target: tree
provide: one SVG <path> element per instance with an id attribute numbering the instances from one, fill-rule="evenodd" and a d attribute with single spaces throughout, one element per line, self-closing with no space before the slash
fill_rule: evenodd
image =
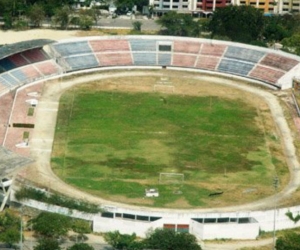
<path id="1" fill-rule="evenodd" d="M 53 16 L 53 20 L 55 25 L 59 25 L 61 29 L 67 29 L 70 22 L 71 9 L 70 10 L 69 6 L 64 6 L 63 8 L 59 8 L 55 11 L 55 15 Z"/>
<path id="2" fill-rule="evenodd" d="M 32 220 L 32 226 L 34 231 L 39 235 L 43 237 L 52 238 L 58 238 L 58 237 L 66 235 L 68 231 L 71 227 L 71 220 L 69 217 L 62 215 L 54 213 L 45 212 L 41 212 L 37 217 Z"/>
<path id="3" fill-rule="evenodd" d="M 37 4 L 35 4 L 31 6 L 28 13 L 28 16 L 31 22 L 35 27 L 39 27 L 44 19 L 45 19 L 45 13 L 42 6 Z"/>
<path id="4" fill-rule="evenodd" d="M 150 234 L 145 241 L 146 247 L 149 249 L 171 250 L 183 250 L 181 249 L 190 250 L 201 250 L 201 248 L 197 243 L 196 237 L 194 235 L 187 233 L 179 233 L 169 229 L 157 229 L 150 233 Z"/>
<path id="5" fill-rule="evenodd" d="M 276 242 L 276 250 L 300 250 L 300 235 L 296 233 L 292 232 L 288 233 L 286 233 L 282 236 L 277 239 Z"/>
<path id="6" fill-rule="evenodd" d="M 143 22 L 137 21 L 136 21 L 132 23 L 133 27 L 133 30 L 136 31 L 141 31 L 142 23 Z"/>
<path id="7" fill-rule="evenodd" d="M 212 38 L 218 35 L 227 37 L 233 41 L 248 43 L 252 41 L 259 40 L 261 37 L 264 25 L 263 15 L 261 11 L 249 5 L 243 5 L 239 6 L 231 5 L 223 8 L 219 8 L 215 11 L 209 24 L 209 29 L 211 32 Z"/>
<path id="8" fill-rule="evenodd" d="M 20 219 L 12 214 L 12 213 L 6 211 L 5 213 L 0 214 L 0 242 L 3 242 L 7 244 L 11 247 L 15 243 L 19 242 L 20 238 Z"/>
<path id="9" fill-rule="evenodd" d="M 291 35 L 291 31 L 287 29 L 286 28 L 283 24 L 281 18 L 281 16 L 273 16 L 269 17 L 265 17 L 264 19 L 265 27 L 263 32 L 263 36 L 266 41 L 274 43 L 275 42 L 281 41 L 282 39 Z"/>
<path id="10" fill-rule="evenodd" d="M 168 250 L 201 250 L 201 247 L 197 243 L 195 236 L 188 233 L 179 233 L 172 230 L 166 229 L 157 229 L 150 233 L 145 240 L 138 241 L 135 234 L 130 235 L 126 234 L 120 234 L 119 231 L 111 232 L 105 234 L 104 239 L 112 246 L 116 249 L 125 250 L 151 249 Z"/>
<path id="11" fill-rule="evenodd" d="M 110 232 L 105 234 L 104 237 L 105 241 L 113 247 L 117 249 L 123 250 L 121 249 L 132 250 L 143 249 L 143 245 L 142 242 L 137 242 L 137 239 L 135 234 L 130 234 L 132 235 L 126 234 L 120 234 L 120 232 L 118 231 L 113 231 L 115 232 Z"/>
<path id="12" fill-rule="evenodd" d="M 85 243 L 77 243 L 79 244 L 74 244 L 74 245 L 66 249 L 69 250 L 93 250 L 95 249 L 91 246 Z"/>
<path id="13" fill-rule="evenodd" d="M 288 38 L 286 38 L 282 40 L 283 49 L 291 53 L 293 53 L 299 55 L 300 55 L 300 33 L 297 33 Z"/>
<path id="14" fill-rule="evenodd" d="M 93 24 L 93 22 L 95 18 L 94 13 L 90 10 L 81 10 L 79 14 L 79 23 L 80 29 L 85 30 L 89 30 Z"/>
<path id="15" fill-rule="evenodd" d="M 171 12 L 168 12 L 159 19 L 158 18 L 157 23 L 163 28 L 162 33 L 167 34 L 165 35 L 182 36 L 195 37 L 199 37 L 200 33 L 200 22 L 196 21 L 194 21 L 191 15 L 183 14 L 178 14 L 178 13 L 174 11 L 169 11 Z"/>
<path id="16" fill-rule="evenodd" d="M 38 246 L 37 244 L 34 248 L 34 250 L 61 250 L 61 249 L 57 240 L 49 238 L 40 238 L 38 241 Z"/>

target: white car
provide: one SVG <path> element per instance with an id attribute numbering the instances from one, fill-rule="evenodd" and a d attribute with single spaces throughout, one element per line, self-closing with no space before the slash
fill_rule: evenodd
<path id="1" fill-rule="evenodd" d="M 126 15 L 129 16 L 131 16 L 133 14 L 132 11 L 128 11 Z"/>

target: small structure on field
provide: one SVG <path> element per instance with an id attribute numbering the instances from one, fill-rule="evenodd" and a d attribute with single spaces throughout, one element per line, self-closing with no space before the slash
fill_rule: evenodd
<path id="1" fill-rule="evenodd" d="M 148 197 L 159 197 L 159 193 L 158 189 L 152 188 L 148 189 L 145 189 L 145 196 Z"/>

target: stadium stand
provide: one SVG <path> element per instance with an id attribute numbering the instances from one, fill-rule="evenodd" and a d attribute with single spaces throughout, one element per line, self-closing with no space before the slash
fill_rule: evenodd
<path id="1" fill-rule="evenodd" d="M 18 86 L 20 83 L 17 79 L 10 74 L 10 72 L 6 72 L 8 73 L 4 73 L 0 75 L 0 80 L 2 84 L 3 84 L 9 88 Z"/>
<path id="2" fill-rule="evenodd" d="M 247 62 L 257 63 L 265 54 L 265 53 L 260 51 L 256 51 L 252 49 L 238 47 L 232 46 L 228 46 L 228 47 L 224 55 L 225 58 L 227 58 L 239 60 Z"/>
<path id="3" fill-rule="evenodd" d="M 174 54 L 173 57 L 173 61 L 172 65 L 174 66 L 185 67 L 194 67 L 195 63 L 197 59 L 197 56 L 195 55 L 189 54 L 191 55 L 183 54 Z"/>
<path id="4" fill-rule="evenodd" d="M 60 67 L 56 64 L 54 60 L 49 60 L 34 64 L 34 67 L 45 76 L 50 76 L 60 74 L 62 71 Z"/>
<path id="5" fill-rule="evenodd" d="M 10 58 L 5 58 L 1 60 L 0 61 L 0 65 L 2 69 L 3 67 L 4 71 L 8 71 L 13 69 L 16 68 L 16 65 L 12 62 L 8 59 Z"/>
<path id="6" fill-rule="evenodd" d="M 94 53 L 100 52 L 104 52 L 123 51 L 130 51 L 130 49 L 129 42 L 125 40 L 90 40 L 89 43 Z"/>
<path id="7" fill-rule="evenodd" d="M 28 65 L 21 68 L 18 68 L 10 72 L 19 82 L 25 84 L 23 83 L 28 83 L 41 78 L 41 76 L 39 72 L 31 65 Z"/>
<path id="8" fill-rule="evenodd" d="M 158 53 L 158 65 L 166 66 L 167 65 L 171 65 L 171 54 L 169 53 Z"/>
<path id="9" fill-rule="evenodd" d="M 198 59 L 196 66 L 196 68 L 208 70 L 212 70 L 215 71 L 220 61 L 220 58 L 218 57 L 203 56 L 199 56 Z"/>
<path id="10" fill-rule="evenodd" d="M 220 57 L 222 56 L 227 48 L 227 45 L 214 44 L 210 43 L 211 44 L 205 43 L 203 43 L 201 49 L 200 54 L 203 55 L 213 56 Z"/>
<path id="11" fill-rule="evenodd" d="M 96 67 L 100 66 L 94 54 L 84 54 L 86 55 L 81 55 L 69 57 L 66 57 L 65 59 L 68 64 L 71 68 L 72 71 L 84 69 Z"/>
<path id="12" fill-rule="evenodd" d="M 222 59 L 218 67 L 218 71 L 230 73 L 242 76 L 247 76 L 250 71 L 254 66 L 254 64 L 247 63 L 247 62 L 232 60 L 226 59 Z"/>
<path id="13" fill-rule="evenodd" d="M 30 50 L 22 52 L 22 56 L 23 56 L 29 61 L 32 63 L 43 61 L 48 59 L 48 57 L 42 49 L 33 49 L 31 50 Z"/>
<path id="14" fill-rule="evenodd" d="M 30 63 L 30 61 L 23 56 L 21 55 L 23 54 L 20 53 L 13 55 L 7 58 L 17 67 L 20 67 Z"/>
<path id="15" fill-rule="evenodd" d="M 132 53 L 133 57 L 133 64 L 136 65 L 140 66 L 144 65 L 148 66 L 153 65 L 157 65 L 156 60 L 156 53 L 144 52 L 146 53 Z"/>
<path id="16" fill-rule="evenodd" d="M 131 65 L 133 64 L 132 60 L 131 55 L 130 53 L 125 53 L 121 52 L 119 53 L 107 53 L 97 54 L 95 55 L 100 64 L 100 66 L 122 66 Z"/>
<path id="17" fill-rule="evenodd" d="M 86 41 L 81 41 L 77 42 L 61 43 L 57 43 L 53 45 L 53 48 L 62 56 L 67 56 L 83 54 L 92 54 L 92 52 L 91 47 L 90 47 L 88 42 Z"/>
<path id="18" fill-rule="evenodd" d="M 252 78 L 253 78 L 276 85 L 277 80 L 284 75 L 284 72 L 282 71 L 276 70 L 271 68 L 258 65 L 250 72 L 249 76 Z"/>
<path id="19" fill-rule="evenodd" d="M 131 48 L 131 49 L 133 52 L 140 51 L 156 51 L 157 47 L 157 40 L 153 40 L 135 39 L 131 39 L 129 40 Z"/>
<path id="20" fill-rule="evenodd" d="M 179 41 L 174 41 L 174 47 L 173 51 L 176 53 L 182 53 L 197 54 L 200 50 L 200 48 L 201 44 L 197 42 Z"/>
<path id="21" fill-rule="evenodd" d="M 299 61 L 279 55 L 273 53 L 269 53 L 264 57 L 260 63 L 260 64 L 268 66 L 281 70 L 288 71 L 290 70 L 298 64 L 299 64 Z"/>

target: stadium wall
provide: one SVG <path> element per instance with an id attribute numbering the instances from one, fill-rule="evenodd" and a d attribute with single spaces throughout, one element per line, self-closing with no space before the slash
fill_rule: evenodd
<path id="1" fill-rule="evenodd" d="M 179 225 L 188 225 L 188 231 L 199 239 L 205 240 L 220 239 L 256 239 L 261 231 L 272 231 L 274 227 L 274 211 L 275 213 L 275 226 L 276 230 L 288 229 L 295 228 L 300 226 L 300 222 L 293 222 L 285 213 L 291 212 L 294 217 L 300 213 L 300 206 L 296 206 L 288 208 L 284 208 L 273 210 L 245 212 L 247 211 L 234 212 L 206 213 L 186 212 L 182 213 L 178 212 L 168 212 L 170 213 L 159 212 L 128 210 L 119 209 L 118 212 L 130 213 L 136 216 L 156 216 L 158 219 L 154 221 L 139 221 L 134 219 L 116 218 L 106 218 L 99 214 L 96 215 L 84 213 L 77 211 L 28 199 L 21 202 L 23 205 L 44 211 L 54 212 L 75 218 L 79 218 L 93 222 L 93 231 L 103 233 L 118 230 L 124 234 L 136 233 L 140 237 L 145 237 L 149 231 L 158 228 L 162 228 L 166 225 L 175 225 L 175 229 Z M 226 218 L 251 218 L 248 222 L 243 221 L 239 223 L 237 221 L 224 223 Z M 207 219 L 207 222 L 198 223 L 199 218 Z"/>

